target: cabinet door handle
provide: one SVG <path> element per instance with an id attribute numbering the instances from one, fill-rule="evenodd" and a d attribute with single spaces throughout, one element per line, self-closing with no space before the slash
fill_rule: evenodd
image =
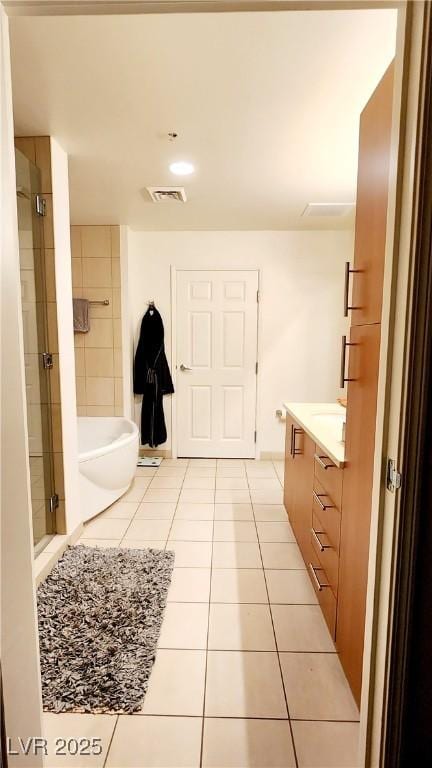
<path id="1" fill-rule="evenodd" d="M 355 379 L 345 377 L 346 361 L 346 348 L 349 346 L 356 346 L 356 343 L 348 342 L 346 335 L 342 335 L 341 356 L 340 381 L 340 387 L 342 390 L 345 386 L 345 383 L 348 382 L 355 381 Z"/>
<path id="2" fill-rule="evenodd" d="M 348 311 L 360 309 L 360 307 L 350 306 L 349 303 L 349 280 L 350 274 L 354 274 L 362 272 L 361 270 L 351 269 L 350 267 L 350 263 L 349 261 L 345 263 L 345 270 L 344 293 L 344 317 L 348 317 Z"/>
<path id="3" fill-rule="evenodd" d="M 324 531 L 319 531 L 317 532 L 312 526 L 311 531 L 312 535 L 320 549 L 321 552 L 324 552 L 326 548 L 331 548 L 331 545 L 326 545 L 322 543 L 319 537 L 319 535 L 324 535 Z"/>
<path id="4" fill-rule="evenodd" d="M 304 430 L 301 428 L 297 428 L 293 426 L 293 430 L 292 451 L 292 456 L 294 459 L 296 455 L 300 455 L 302 453 L 301 449 L 296 448 L 296 438 L 297 434 L 304 434 Z"/>
<path id="5" fill-rule="evenodd" d="M 290 445 L 290 454 L 293 458 L 293 442 L 294 430 L 294 426 L 291 422 L 291 426 Z"/>
<path id="6" fill-rule="evenodd" d="M 320 507 L 322 511 L 326 511 L 324 510 L 329 509 L 335 508 L 333 504 L 326 504 L 321 501 L 321 497 L 324 497 L 328 495 L 326 494 L 317 494 L 314 490 L 313 492 L 313 497 L 314 499 Z"/>
<path id="7" fill-rule="evenodd" d="M 309 568 L 313 579 L 319 591 L 322 591 L 323 587 L 324 588 L 330 587 L 328 583 L 324 583 L 320 581 L 317 574 L 317 570 L 322 570 L 315 567 L 314 567 L 312 563 L 309 563 Z"/>
<path id="8" fill-rule="evenodd" d="M 321 456 L 317 454 L 315 454 L 314 458 L 317 463 L 325 470 L 327 470 L 331 468 L 336 468 L 335 464 L 329 460 L 329 464 L 326 464 L 324 460 L 329 458 L 326 456 Z"/>

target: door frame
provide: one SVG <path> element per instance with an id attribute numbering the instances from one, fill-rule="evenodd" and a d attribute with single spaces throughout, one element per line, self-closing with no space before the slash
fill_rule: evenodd
<path id="1" fill-rule="evenodd" d="M 209 272 L 217 271 L 244 272 L 256 272 L 258 277 L 258 291 L 261 292 L 261 270 L 257 267 L 253 267 L 235 268 L 231 265 L 227 267 L 219 266 L 215 268 L 210 267 L 200 268 L 196 266 L 177 266 L 171 265 L 170 270 L 171 304 L 171 370 L 175 393 L 177 390 L 177 277 L 177 273 L 182 272 L 196 271 Z M 177 399 L 175 396 L 171 398 L 171 454 L 173 459 L 178 459 L 178 442 Z M 257 429 L 258 415 L 259 376 L 260 368 L 258 364 L 258 370 L 255 380 L 255 428 L 257 435 L 257 439 L 255 445 L 255 459 L 259 459 L 259 437 Z M 256 359 L 259 364 L 260 344 L 260 325 L 259 321 L 260 305 L 260 301 L 257 301 L 257 338 Z"/>
<path id="2" fill-rule="evenodd" d="M 387 338 L 378 412 L 379 424 L 374 479 L 374 515 L 376 529 L 373 534 L 376 538 L 371 555 L 371 581 L 368 599 L 370 606 L 368 640 L 372 666 L 366 694 L 366 707 L 361 723 L 361 743 L 366 766 L 373 766 L 381 764 L 380 745 L 386 708 L 390 603 L 392 599 L 392 587 L 391 580 L 394 568 L 397 496 L 390 499 L 383 482 L 383 457 L 391 452 L 398 459 L 404 431 L 404 422 L 407 411 L 405 399 L 397 398 L 404 389 L 403 385 L 410 352 L 410 340 L 405 332 L 412 318 L 412 307 L 406 308 L 407 297 L 411 300 L 410 285 L 403 285 L 403 278 L 410 280 L 415 260 L 410 240 L 416 216 L 415 203 L 415 188 L 417 181 L 415 167 L 419 107 L 423 106 L 424 98 L 419 91 L 418 61 L 423 55 L 423 33 L 426 28 L 425 16 L 427 11 L 425 0 L 410 2 L 392 0 L 315 0 L 285 0 L 218 0 L 190 2 L 156 0 L 148 2 L 138 0 L 110 2 L 99 2 L 68 0 L 60 3 L 38 0 L 16 3 L 12 0 L 8 0 L 0 6 L 5 7 L 8 15 L 42 15 L 151 13 L 235 12 L 270 11 L 346 10 L 376 8 L 393 8 L 398 11 L 398 27 L 403 28 L 408 17 L 405 48 L 405 31 L 399 35 L 396 56 L 401 59 L 405 98 L 403 123 L 407 133 L 404 164 L 401 151 L 400 172 L 396 189 L 398 204 L 392 232 L 397 242 L 394 273 L 390 282 L 392 313 L 403 333 L 399 336 L 393 327 Z M 398 373 L 396 385 L 390 389 L 392 363 Z M 12 116 L 11 105 L 8 105 L 7 120 Z M 22 436 L 19 430 L 17 441 Z M 10 195 L 14 187 L 10 184 Z M 408 81 L 410 90 L 408 99 Z"/>

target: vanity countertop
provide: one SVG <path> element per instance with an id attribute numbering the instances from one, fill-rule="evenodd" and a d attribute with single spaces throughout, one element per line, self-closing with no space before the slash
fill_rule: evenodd
<path id="1" fill-rule="evenodd" d="M 322 449 L 339 468 L 345 467 L 345 445 L 340 438 L 342 433 L 342 424 L 346 416 L 346 409 L 338 403 L 284 403 L 284 407 L 288 413 Z"/>

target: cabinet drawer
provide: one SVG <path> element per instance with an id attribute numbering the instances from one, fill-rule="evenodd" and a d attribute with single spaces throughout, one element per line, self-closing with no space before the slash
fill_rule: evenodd
<path id="1" fill-rule="evenodd" d="M 318 561 L 324 571 L 329 584 L 335 596 L 337 596 L 339 564 L 339 555 L 337 550 L 332 544 L 329 538 L 323 529 L 321 522 L 317 516 L 313 515 L 312 529 L 311 534 L 311 543 L 314 554 L 314 561 Z"/>
<path id="2" fill-rule="evenodd" d="M 337 507 L 341 509 L 343 473 L 343 469 L 338 468 L 319 446 L 315 445 L 314 472 L 315 476 L 332 499 Z"/>
<path id="3" fill-rule="evenodd" d="M 313 516 L 318 518 L 321 525 L 321 529 L 325 532 L 336 551 L 339 552 L 341 520 L 341 514 L 334 501 L 321 485 L 315 477 L 314 482 L 314 488 L 312 504 Z"/>
<path id="4" fill-rule="evenodd" d="M 308 563 L 308 571 L 322 611 L 333 640 L 335 639 L 336 625 L 336 599 L 329 585 L 325 586 L 328 582 L 326 574 L 316 557 L 313 554 L 311 559 Z M 322 585 L 320 589 L 320 584 Z"/>

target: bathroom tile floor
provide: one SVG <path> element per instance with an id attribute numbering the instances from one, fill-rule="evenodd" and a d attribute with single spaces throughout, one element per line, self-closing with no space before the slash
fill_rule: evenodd
<path id="1" fill-rule="evenodd" d="M 285 514 L 282 498 L 283 466 L 281 462 L 225 460 L 165 460 L 158 470 L 138 469 L 134 483 L 122 500 L 87 524 L 79 543 L 95 546 L 156 547 L 174 550 L 176 559 L 157 655 L 142 712 L 131 716 L 48 714 L 44 717 L 48 736 L 101 736 L 104 750 L 100 756 L 51 758 L 47 765 L 96 766 L 110 768 L 304 768 L 352 768 L 357 765 L 358 713 Z"/>

